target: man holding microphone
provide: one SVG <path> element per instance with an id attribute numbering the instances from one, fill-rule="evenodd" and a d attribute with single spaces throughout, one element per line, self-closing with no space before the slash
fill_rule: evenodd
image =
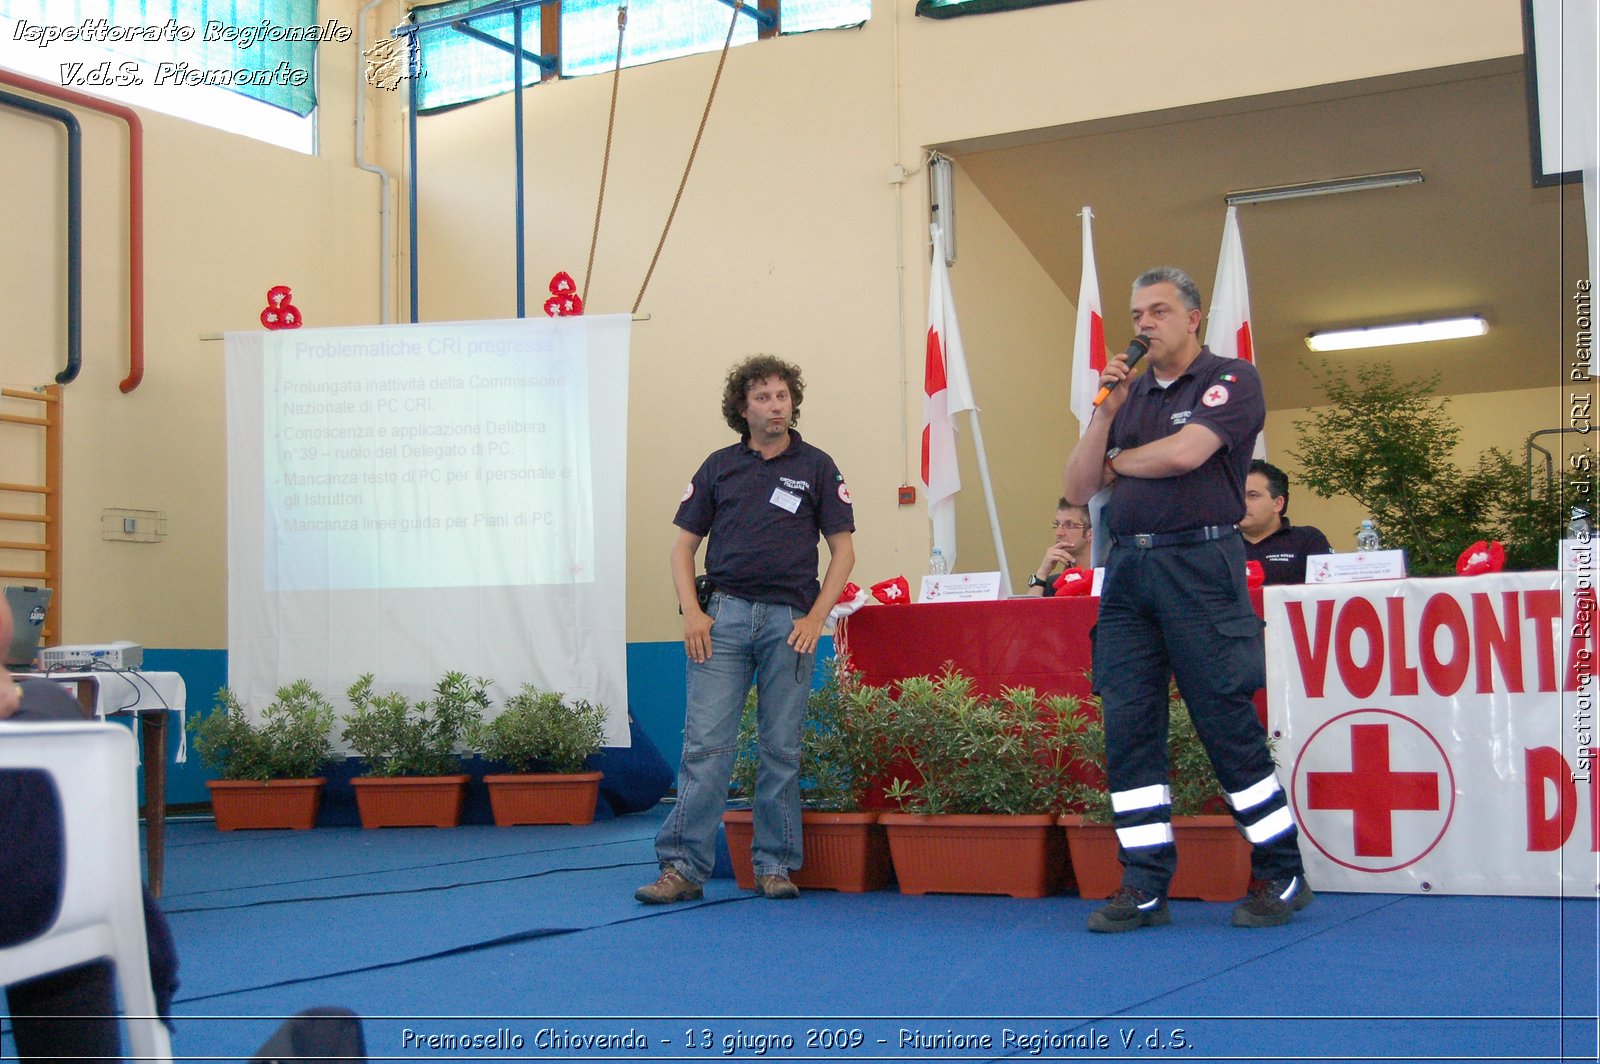
<path id="1" fill-rule="evenodd" d="M 1113 491 L 1103 516 L 1113 544 L 1107 563 L 1093 645 L 1094 687 L 1103 704 L 1108 782 L 1124 874 L 1120 892 L 1087 920 L 1090 931 L 1117 932 L 1170 923 L 1166 892 L 1177 861 L 1171 826 L 1167 689 L 1175 677 L 1240 831 L 1253 843 L 1251 895 L 1233 912 L 1234 926 L 1257 927 L 1283 925 L 1313 900 L 1299 855 L 1298 833 L 1253 704 L 1253 693 L 1265 683 L 1262 627 L 1246 592 L 1244 543 L 1238 530 L 1251 451 L 1266 416 L 1259 378 L 1251 363 L 1216 356 L 1199 344 L 1200 295 L 1193 281 L 1181 270 L 1166 266 L 1143 273 L 1133 284 L 1130 314 L 1140 340 L 1107 364 L 1095 412 L 1065 466 L 1066 500 L 1081 504 L 1107 484 Z M 1135 380 L 1129 363 L 1147 349 L 1149 370 Z"/>

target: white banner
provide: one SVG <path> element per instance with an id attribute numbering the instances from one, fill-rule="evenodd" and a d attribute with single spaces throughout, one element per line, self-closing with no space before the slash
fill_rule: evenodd
<path id="1" fill-rule="evenodd" d="M 607 706 L 609 745 L 629 746 L 625 651 L 627 382 L 631 322 L 626 315 L 234 333 L 226 334 L 229 498 L 229 682 L 246 706 L 259 711 L 279 686 L 306 677 L 338 707 L 344 691 L 361 673 L 374 672 L 378 688 L 423 698 L 447 670 L 494 680 L 490 695 L 498 705 L 525 683 Z"/>
<path id="2" fill-rule="evenodd" d="M 1596 785 L 1594 648 L 1595 601 L 1592 560 L 1588 570 L 1387 581 L 1326 587 L 1274 585 L 1265 589 L 1269 718 L 1280 773 L 1294 805 L 1308 877 L 1319 890 L 1595 897 L 1600 873 L 1600 791 Z"/>

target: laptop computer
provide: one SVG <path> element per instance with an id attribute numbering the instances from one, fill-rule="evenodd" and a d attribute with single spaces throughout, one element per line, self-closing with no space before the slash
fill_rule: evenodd
<path id="1" fill-rule="evenodd" d="M 4 590 L 5 600 L 10 609 L 14 623 L 13 636 L 6 651 L 5 668 L 21 670 L 31 669 L 37 657 L 47 609 L 53 594 L 52 589 L 33 586 L 6 586 Z"/>

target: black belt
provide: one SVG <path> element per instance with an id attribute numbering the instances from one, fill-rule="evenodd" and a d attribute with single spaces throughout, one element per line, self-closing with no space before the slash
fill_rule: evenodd
<path id="1" fill-rule="evenodd" d="M 1238 525 L 1229 524 L 1208 526 L 1179 532 L 1124 535 L 1112 534 L 1114 544 L 1136 547 L 1142 549 L 1187 545 L 1223 539 L 1238 533 Z"/>

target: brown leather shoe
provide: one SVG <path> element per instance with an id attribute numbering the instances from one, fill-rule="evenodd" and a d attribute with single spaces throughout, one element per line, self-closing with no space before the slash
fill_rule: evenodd
<path id="1" fill-rule="evenodd" d="M 635 894 L 636 901 L 648 904 L 666 904 L 686 901 L 699 900 L 703 897 L 703 890 L 701 886 L 691 882 L 674 867 L 663 867 L 661 874 L 654 882 L 638 889 Z"/>
<path id="2" fill-rule="evenodd" d="M 800 894 L 798 887 L 784 874 L 761 875 L 756 878 L 756 890 L 760 896 L 768 899 L 781 900 L 793 900 L 798 898 Z"/>

